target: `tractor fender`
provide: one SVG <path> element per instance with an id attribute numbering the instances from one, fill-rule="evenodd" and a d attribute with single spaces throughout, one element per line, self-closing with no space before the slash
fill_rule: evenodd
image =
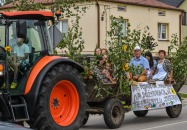
<path id="1" fill-rule="evenodd" d="M 46 65 L 44 65 L 43 69 L 42 67 L 38 74 L 33 77 L 32 72 L 36 70 L 33 68 L 28 77 L 28 79 L 30 78 L 34 81 L 30 88 L 26 88 L 30 86 L 27 86 L 27 82 L 26 84 L 25 93 L 25 100 L 26 98 L 29 114 L 32 116 L 34 114 L 35 104 L 36 104 L 39 92 L 39 91 L 41 84 L 42 81 L 47 72 L 54 66 L 58 64 L 66 64 L 70 65 L 78 70 L 79 73 L 84 71 L 83 67 L 79 64 L 67 58 L 59 57 L 58 56 L 54 56 L 54 59 L 49 61 Z M 39 62 L 43 63 L 44 64 L 42 60 L 42 58 L 35 66 L 37 67 L 37 64 L 39 64 Z M 47 57 L 51 57 L 53 56 L 49 56 Z M 29 91 L 27 90 L 29 89 Z M 28 80 L 27 81 L 28 83 Z"/>

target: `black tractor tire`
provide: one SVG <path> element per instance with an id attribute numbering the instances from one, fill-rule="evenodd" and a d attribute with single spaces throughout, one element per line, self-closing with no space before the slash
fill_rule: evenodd
<path id="1" fill-rule="evenodd" d="M 83 82 L 82 78 L 76 69 L 70 66 L 71 65 L 65 65 L 61 64 L 56 66 L 55 66 L 50 69 L 44 78 L 41 85 L 40 90 L 38 97 L 35 111 L 35 115 L 33 121 L 34 128 L 37 128 L 37 130 L 78 130 L 79 128 L 82 124 L 86 110 L 86 98 L 85 85 Z M 61 93 L 61 89 L 62 91 L 64 93 Z M 72 114 L 71 112 L 76 112 Z M 60 90 L 58 93 L 58 89 Z M 67 111 L 63 111 L 66 110 L 67 108 Z M 57 93 L 52 93 L 55 92 Z M 79 105 L 74 105 L 77 104 Z"/>
<path id="2" fill-rule="evenodd" d="M 121 125 L 124 119 L 125 115 L 124 109 L 122 103 L 117 99 L 111 98 L 113 99 L 109 99 L 105 104 L 104 111 L 104 115 L 103 113 L 105 123 L 108 127 L 112 129 L 119 128 Z"/>
<path id="3" fill-rule="evenodd" d="M 84 119 L 82 125 L 83 126 L 86 124 L 89 118 L 89 113 L 87 111 L 84 117 Z"/>
<path id="4" fill-rule="evenodd" d="M 169 117 L 172 118 L 176 118 L 181 114 L 182 108 L 182 104 L 179 104 L 180 105 L 169 106 L 171 107 L 166 107 L 166 111 Z M 182 102 L 181 98 L 179 94 L 177 94 L 181 102 L 182 103 Z"/>
<path id="5" fill-rule="evenodd" d="M 145 117 L 147 115 L 148 111 L 149 110 L 144 110 L 140 111 L 133 111 L 134 114 L 138 117 Z"/>

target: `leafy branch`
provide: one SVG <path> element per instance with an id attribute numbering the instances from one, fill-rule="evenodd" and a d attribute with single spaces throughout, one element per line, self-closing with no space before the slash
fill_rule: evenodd
<path id="1" fill-rule="evenodd" d="M 45 8 L 42 3 L 37 3 L 36 0 L 17 0 L 13 1 L 13 3 L 14 7 L 15 6 L 18 11 L 22 11 L 35 10 L 45 9 Z"/>

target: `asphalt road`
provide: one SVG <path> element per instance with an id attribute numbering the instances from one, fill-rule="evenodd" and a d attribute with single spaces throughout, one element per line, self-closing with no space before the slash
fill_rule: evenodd
<path id="1" fill-rule="evenodd" d="M 133 112 L 126 113 L 124 122 L 123 122 L 122 126 L 118 129 L 116 130 L 187 130 L 187 103 L 186 101 L 184 105 L 183 103 L 183 109 L 181 115 L 177 118 L 172 118 L 168 117 L 167 113 L 166 113 L 165 109 L 156 110 L 150 111 L 149 112 L 146 117 L 139 118 L 134 115 Z M 86 125 L 79 130 L 112 130 L 108 128 L 107 128 L 104 122 L 103 117 L 102 115 L 91 115 Z"/>

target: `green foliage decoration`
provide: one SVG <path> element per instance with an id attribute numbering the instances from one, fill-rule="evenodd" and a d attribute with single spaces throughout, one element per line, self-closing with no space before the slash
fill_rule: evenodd
<path id="1" fill-rule="evenodd" d="M 81 17 L 85 14 L 87 9 L 89 9 L 89 7 L 91 0 L 55 0 L 55 2 L 51 9 L 53 13 L 54 12 L 59 9 L 62 13 L 59 19 L 67 18 L 65 19 L 71 19 L 71 26 L 68 27 L 68 32 L 67 34 L 63 33 L 64 38 L 62 40 L 58 45 L 57 48 L 64 49 L 65 51 L 65 55 L 69 57 L 71 59 L 83 65 L 84 69 L 83 75 L 84 79 L 89 79 L 90 81 L 93 77 L 91 76 L 93 75 L 91 70 L 92 66 L 92 63 L 88 62 L 87 61 L 81 54 L 84 48 L 84 39 L 81 37 L 83 36 L 82 29 L 80 26 L 80 21 Z"/>
<path id="2" fill-rule="evenodd" d="M 65 52 L 68 57 L 73 60 L 78 62 L 78 58 L 76 58 L 81 56 L 81 52 L 83 51 L 84 47 L 84 39 L 82 37 L 82 28 L 80 28 L 79 23 L 80 18 L 78 15 L 76 18 L 76 22 L 71 24 L 73 25 L 68 29 L 68 33 L 67 34 L 63 33 L 63 37 L 64 37 L 60 43 L 58 44 L 57 48 L 63 49 L 67 50 Z"/>
<path id="3" fill-rule="evenodd" d="M 172 57 L 171 51 L 173 50 L 171 49 L 175 49 L 177 51 L 179 46 L 178 43 L 179 42 L 178 39 L 179 41 L 177 34 L 175 33 L 176 34 L 172 34 L 170 44 L 168 47 L 168 57 Z"/>
<path id="4" fill-rule="evenodd" d="M 86 13 L 86 11 L 88 8 L 88 6 L 82 5 L 87 2 L 88 2 L 88 3 L 92 1 L 90 0 L 55 0 L 55 2 L 52 8 L 51 9 L 54 13 L 56 10 L 60 10 L 62 13 L 63 14 L 59 17 L 64 18 L 64 17 L 69 18 L 73 16 L 79 16 L 84 13 Z"/>
<path id="5" fill-rule="evenodd" d="M 141 30 L 130 30 L 130 24 L 128 24 L 126 32 L 126 35 L 124 35 L 122 31 L 123 29 L 123 24 L 125 20 L 123 17 L 120 17 L 117 21 L 115 17 L 111 16 L 110 18 L 111 22 L 111 27 L 109 33 L 108 31 L 108 36 L 110 40 L 106 42 L 106 46 L 110 47 L 109 48 L 109 53 L 108 58 L 109 56 L 109 62 L 115 66 L 115 74 L 118 79 L 119 87 L 118 94 L 124 94 L 129 95 L 130 93 L 130 88 L 131 80 L 130 82 L 127 74 L 129 71 L 134 74 L 141 70 L 137 67 L 138 68 L 133 67 L 129 67 L 128 64 L 133 56 L 134 54 L 134 47 L 137 45 L 141 46 L 143 52 L 147 50 L 154 50 L 154 49 L 157 45 L 157 43 L 153 41 L 156 40 L 151 36 L 149 32 L 149 28 L 147 27 L 144 28 L 143 32 L 143 34 Z"/>
<path id="6" fill-rule="evenodd" d="M 182 87 L 186 80 L 187 76 L 187 37 L 184 37 L 183 41 L 179 47 L 178 48 L 176 54 L 175 53 L 172 57 L 173 69 L 174 75 L 173 73 L 173 77 L 175 80 L 177 84 L 176 87 L 177 92 L 179 89 L 180 91 L 181 86 Z"/>

